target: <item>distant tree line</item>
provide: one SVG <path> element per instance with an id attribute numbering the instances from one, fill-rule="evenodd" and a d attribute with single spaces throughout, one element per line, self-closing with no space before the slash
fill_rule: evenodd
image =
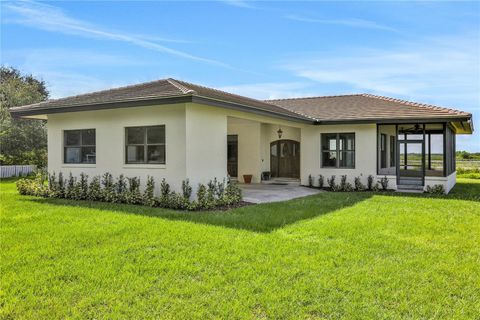
<path id="1" fill-rule="evenodd" d="M 11 107 L 37 103 L 48 99 L 49 93 L 43 80 L 36 79 L 33 75 L 24 75 L 18 70 L 12 67 L 0 66 L 0 73 L 0 164 L 5 165 L 18 165 L 33 164 L 39 167 L 45 167 L 47 163 L 47 144 L 46 121 L 40 120 L 13 118 L 9 110 Z"/>
<path id="2" fill-rule="evenodd" d="M 456 158 L 460 160 L 480 160 L 480 152 L 473 152 L 473 153 L 465 151 L 457 151 L 456 154 Z"/>

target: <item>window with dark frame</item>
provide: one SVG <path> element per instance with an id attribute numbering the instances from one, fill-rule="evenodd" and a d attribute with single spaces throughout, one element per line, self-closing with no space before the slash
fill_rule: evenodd
<path id="1" fill-rule="evenodd" d="M 390 136 L 390 167 L 395 167 L 396 155 L 396 149 L 395 136 Z"/>
<path id="2" fill-rule="evenodd" d="M 64 163 L 69 164 L 96 164 L 96 144 L 95 129 L 83 129 L 81 130 L 64 130 Z"/>
<path id="3" fill-rule="evenodd" d="M 355 133 L 326 133 L 321 135 L 321 153 L 322 167 L 329 168 L 355 168 Z"/>
<path id="4" fill-rule="evenodd" d="M 165 138 L 165 125 L 160 125 L 158 126 L 130 127 L 125 128 L 125 140 L 126 144 L 125 149 L 125 164 L 165 164 L 166 160 Z"/>
<path id="5" fill-rule="evenodd" d="M 385 134 L 381 134 L 380 144 L 381 158 L 381 168 L 386 168 L 387 164 L 387 144 L 386 139 L 387 141 L 387 135 Z"/>

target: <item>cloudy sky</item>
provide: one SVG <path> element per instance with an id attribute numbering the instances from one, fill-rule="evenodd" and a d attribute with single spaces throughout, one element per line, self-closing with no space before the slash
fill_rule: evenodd
<path id="1" fill-rule="evenodd" d="M 168 77 L 194 82 L 261 99 L 365 92 L 456 108 L 473 113 L 477 131 L 474 136 L 459 136 L 458 149 L 480 151 L 480 2 L 271 2 L 222 1 L 210 2 L 10 2 L 1 2 L 1 62 L 46 80 L 53 98 Z"/>

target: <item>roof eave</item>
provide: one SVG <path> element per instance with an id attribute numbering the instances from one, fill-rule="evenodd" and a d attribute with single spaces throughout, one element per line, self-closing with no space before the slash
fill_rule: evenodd
<path id="1" fill-rule="evenodd" d="M 40 107 L 28 108 L 29 106 L 16 107 L 10 110 L 12 116 L 19 118 L 39 116 L 43 119 L 45 115 L 51 114 L 73 112 L 91 111 L 112 109 L 147 106 L 181 103 L 188 103 L 192 102 L 199 103 L 236 110 L 255 113 L 255 114 L 273 117 L 291 121 L 311 124 L 316 120 L 300 115 L 288 115 L 280 112 L 276 112 L 265 110 L 247 105 L 241 104 L 195 95 L 186 95 L 152 98 L 146 99 L 124 100 L 115 101 L 104 103 L 54 107 Z"/>

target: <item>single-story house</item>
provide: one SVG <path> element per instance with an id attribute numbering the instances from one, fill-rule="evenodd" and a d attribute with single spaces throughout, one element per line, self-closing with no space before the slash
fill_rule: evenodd
<path id="1" fill-rule="evenodd" d="M 456 134 L 471 134 L 473 130 L 472 115 L 466 112 L 369 94 L 359 94 L 270 100 L 262 101 L 174 79 L 166 79 L 85 94 L 12 108 L 13 116 L 47 120 L 48 136 L 48 172 L 99 175 L 109 172 L 115 175 L 138 176 L 144 183 L 148 176 L 167 180 L 174 189 L 179 189 L 183 180 L 188 178 L 194 187 L 215 177 L 221 180 L 229 176 L 244 183 L 244 175 L 252 175 L 252 183 L 258 183 L 270 173 L 271 179 L 287 179 L 306 185 L 312 175 L 316 185 L 319 175 L 326 177 L 346 175 L 351 184 L 357 176 L 365 185 L 370 174 L 377 180 L 386 176 L 389 180 L 389 188 L 422 188 L 441 184 L 448 192 L 456 183 L 455 152 Z"/>

